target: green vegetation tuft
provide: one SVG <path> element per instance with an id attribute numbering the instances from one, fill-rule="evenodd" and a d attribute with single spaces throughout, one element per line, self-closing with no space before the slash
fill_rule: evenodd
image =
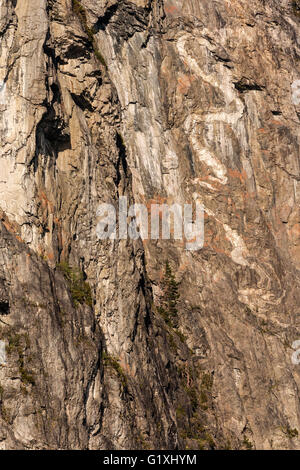
<path id="1" fill-rule="evenodd" d="M 104 352 L 102 358 L 103 356 L 104 365 L 108 367 L 110 367 L 115 370 L 122 385 L 124 389 L 128 389 L 128 383 L 127 378 L 119 362 L 119 359 L 115 357 L 109 355 L 105 352 Z"/>
<path id="2" fill-rule="evenodd" d="M 107 65 L 106 62 L 104 58 L 100 52 L 97 48 L 94 48 L 94 52 L 96 57 L 102 65 L 106 67 L 107 69 Z"/>
<path id="3" fill-rule="evenodd" d="M 72 0 L 72 8 L 74 12 L 78 17 L 81 23 L 83 29 L 87 35 L 89 40 L 92 45 L 94 52 L 95 56 L 103 66 L 107 67 L 105 60 L 99 50 L 97 49 L 94 36 L 95 36 L 96 32 L 94 28 L 90 28 L 88 25 L 86 10 L 78 0 Z"/>
<path id="4" fill-rule="evenodd" d="M 157 309 L 164 319 L 168 326 L 175 328 L 177 327 L 178 317 L 177 302 L 178 304 L 179 294 L 178 288 L 179 284 L 176 281 L 168 260 L 167 260 L 165 264 L 165 272 L 164 277 L 162 283 L 162 287 L 163 295 L 161 296 L 160 303 L 159 307 Z"/>
<path id="5" fill-rule="evenodd" d="M 9 333 L 8 338 L 7 354 L 9 355 L 15 352 L 18 354 L 18 365 L 22 383 L 26 385 L 35 385 L 35 382 L 33 374 L 27 370 L 25 366 L 24 349 L 28 349 L 30 346 L 29 338 L 27 334 L 19 334 Z"/>
<path id="6" fill-rule="evenodd" d="M 24 363 L 24 355 L 20 353 L 18 363 L 19 365 L 19 369 L 21 377 L 21 381 L 26 385 L 35 385 L 35 381 L 33 375 L 25 368 Z"/>
<path id="7" fill-rule="evenodd" d="M 287 428 L 282 429 L 284 433 L 288 435 L 288 437 L 292 439 L 298 437 L 299 434 L 297 429 L 295 428 L 293 429 L 289 427 L 285 427 Z"/>
<path id="8" fill-rule="evenodd" d="M 222 448 L 222 450 L 232 450 L 232 448 L 231 443 L 229 439 L 227 439 L 227 440 Z"/>
<path id="9" fill-rule="evenodd" d="M 206 410 L 208 409 L 208 405 L 209 397 L 211 394 L 211 392 L 213 384 L 213 379 L 212 375 L 208 373 L 204 373 L 202 377 L 201 382 L 199 397 L 199 404 L 201 408 L 201 409 Z"/>
<path id="10" fill-rule="evenodd" d="M 8 424 L 10 424 L 10 419 L 11 421 L 10 415 L 7 409 L 3 404 L 4 403 L 1 403 L 0 408 L 0 413 L 1 415 L 3 420 Z"/>
<path id="11" fill-rule="evenodd" d="M 84 280 L 84 276 L 82 272 L 79 268 L 75 267 L 71 267 L 66 261 L 64 261 L 57 265 L 58 269 L 62 272 L 69 286 L 70 291 L 73 303 L 75 307 L 79 304 L 85 304 L 92 307 L 93 305 L 92 295 L 90 285 Z"/>
<path id="12" fill-rule="evenodd" d="M 174 353 L 177 353 L 178 349 L 178 347 L 174 337 L 172 334 L 168 334 L 167 339 L 170 350 Z"/>
<path id="13" fill-rule="evenodd" d="M 165 263 L 164 275 L 161 284 L 161 294 L 157 305 L 155 305 L 155 309 L 161 316 L 169 328 L 166 329 L 166 336 L 170 350 L 176 355 L 179 361 L 182 357 L 181 352 L 189 358 L 186 365 L 176 364 L 180 393 L 178 397 L 179 401 L 177 404 L 176 413 L 177 423 L 181 439 L 186 440 L 185 445 L 190 445 L 190 441 L 200 449 L 215 449 L 217 446 L 213 436 L 209 433 L 209 426 L 206 425 L 207 421 L 207 416 L 206 412 L 211 408 L 212 404 L 213 373 L 198 370 L 191 359 L 193 353 L 186 343 L 186 339 L 183 333 L 179 329 L 179 313 L 178 308 L 180 296 L 179 291 L 179 284 L 176 279 L 168 260 Z M 201 310 L 201 306 L 196 308 Z"/>
<path id="14" fill-rule="evenodd" d="M 72 0 L 72 7 L 74 12 L 78 17 L 79 18 L 84 30 L 88 36 L 90 41 L 93 42 L 93 37 L 95 33 L 93 29 L 88 27 L 86 11 L 85 9 L 78 0 Z"/>
<path id="15" fill-rule="evenodd" d="M 181 405 L 176 409 L 176 415 L 177 419 L 179 419 L 185 417 L 187 413 L 186 412 L 185 408 Z"/>
<path id="16" fill-rule="evenodd" d="M 244 435 L 243 443 L 244 447 L 248 450 L 252 450 L 253 449 L 253 445 L 249 439 L 245 436 Z"/>
<path id="17" fill-rule="evenodd" d="M 176 335 L 178 336 L 182 344 L 183 342 L 183 345 L 186 341 L 186 338 L 183 333 L 178 330 L 175 330 Z"/>
<path id="18" fill-rule="evenodd" d="M 188 397 L 189 397 L 192 410 L 193 413 L 195 413 L 197 409 L 199 404 L 198 399 L 198 395 L 197 390 L 195 386 L 190 386 L 184 385 L 184 389 Z"/>
<path id="19" fill-rule="evenodd" d="M 185 401 L 180 403 L 178 406 L 176 414 L 181 437 L 184 439 L 192 439 L 199 449 L 216 449 L 216 444 L 213 438 L 209 433 L 205 425 L 206 418 L 204 412 L 209 409 L 211 399 L 213 383 L 213 376 L 210 372 L 199 371 L 193 366 L 177 367 L 178 376 L 180 380 L 181 386 L 185 393 Z M 186 410 L 186 417 L 184 411 L 184 410 Z"/>

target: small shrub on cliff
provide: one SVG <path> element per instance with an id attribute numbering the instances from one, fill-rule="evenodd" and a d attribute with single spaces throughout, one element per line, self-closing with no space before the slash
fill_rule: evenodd
<path id="1" fill-rule="evenodd" d="M 297 429 L 295 428 L 293 429 L 289 427 L 285 427 L 287 428 L 282 429 L 285 434 L 291 439 L 298 437 L 299 434 Z"/>
<path id="2" fill-rule="evenodd" d="M 158 308 L 158 312 L 162 315 L 168 325 L 172 327 L 177 327 L 178 315 L 177 305 L 179 297 L 178 287 L 179 285 L 176 281 L 168 260 L 167 259 L 165 266 L 165 272 L 164 277 L 162 283 L 162 289 L 163 293 L 160 299 L 160 304 Z"/>
<path id="3" fill-rule="evenodd" d="M 100 63 L 106 67 L 107 67 L 106 61 L 105 60 L 101 53 L 100 53 L 98 49 L 94 48 L 94 52 L 96 57 Z"/>
<path id="4" fill-rule="evenodd" d="M 84 280 L 84 276 L 82 272 L 79 268 L 69 266 L 67 262 L 63 261 L 57 266 L 63 274 L 65 278 L 68 283 L 70 291 L 74 306 L 81 304 L 86 304 L 92 308 L 93 303 L 92 298 L 91 289 L 88 283 Z"/>
<path id="5" fill-rule="evenodd" d="M 244 447 L 248 450 L 253 450 L 253 445 L 250 440 L 249 440 L 247 436 L 244 436 L 243 442 L 242 443 Z"/>
<path id="6" fill-rule="evenodd" d="M 88 36 L 90 41 L 93 42 L 94 38 L 93 37 L 95 33 L 93 29 L 88 26 L 87 17 L 85 9 L 78 0 L 72 0 L 72 7 L 74 12 L 78 17 L 79 18 L 81 23 L 84 30 Z"/>
<path id="7" fill-rule="evenodd" d="M 16 334 L 12 332 L 8 336 L 8 341 L 7 352 L 10 356 L 10 354 L 17 353 L 18 357 L 18 363 L 21 380 L 25 385 L 35 385 L 35 381 L 33 375 L 25 366 L 25 358 L 24 349 L 27 350 L 30 346 L 29 338 L 27 334 Z M 26 359 L 30 361 L 30 358 Z"/>
<path id="8" fill-rule="evenodd" d="M 94 28 L 90 28 L 88 25 L 86 10 L 85 9 L 78 0 L 72 0 L 72 8 L 75 14 L 76 14 L 80 21 L 83 29 L 87 35 L 92 46 L 94 51 L 95 56 L 98 60 L 103 66 L 107 67 L 105 60 L 100 52 L 97 48 L 95 43 L 95 39 L 94 37 L 96 32 Z"/>
<path id="9" fill-rule="evenodd" d="M 105 352 L 104 352 L 102 358 L 103 356 L 104 365 L 108 367 L 110 367 L 115 370 L 124 389 L 127 389 L 127 378 L 119 362 L 119 359 L 115 357 L 109 355 Z"/>

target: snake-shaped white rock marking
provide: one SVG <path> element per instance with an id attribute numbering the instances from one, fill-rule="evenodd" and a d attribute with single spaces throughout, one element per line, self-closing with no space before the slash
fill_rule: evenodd
<path id="1" fill-rule="evenodd" d="M 187 53 L 186 48 L 186 42 L 190 36 L 186 33 L 177 40 L 177 47 L 180 57 L 193 73 L 212 86 L 221 90 L 223 94 L 226 103 L 225 110 L 212 112 L 207 113 L 203 115 L 198 115 L 194 113 L 188 116 L 185 121 L 184 128 L 189 137 L 190 142 L 195 153 L 201 162 L 205 163 L 214 173 L 215 177 L 210 177 L 211 182 L 216 181 L 224 185 L 228 182 L 226 166 L 199 141 L 198 125 L 218 121 L 225 122 L 232 126 L 237 123 L 242 116 L 244 111 L 244 105 L 235 95 L 232 84 L 227 77 L 221 84 L 214 74 L 205 74 L 201 69 L 196 60 Z M 207 213 L 215 218 L 215 220 L 223 225 L 227 237 L 231 243 L 233 248 L 231 255 L 232 259 L 237 263 L 243 265 L 248 265 L 247 261 L 244 257 L 244 254 L 249 254 L 243 240 L 236 231 L 231 229 L 227 224 L 223 224 L 210 209 L 206 209 Z M 199 44 L 208 47 L 208 42 L 204 39 L 200 39 Z M 214 190 L 213 186 L 206 182 L 201 184 Z M 225 111 L 227 109 L 232 109 L 233 103 L 236 109 L 232 112 Z"/>
<path id="2" fill-rule="evenodd" d="M 205 147 L 200 144 L 197 129 L 199 124 L 210 123 L 218 121 L 227 123 L 232 126 L 235 125 L 242 116 L 244 111 L 244 105 L 234 92 L 234 86 L 226 76 L 221 84 L 214 74 L 205 74 L 201 69 L 196 60 L 187 53 L 186 48 L 186 41 L 191 37 L 187 34 L 180 36 L 177 42 L 177 47 L 180 57 L 183 61 L 195 75 L 214 87 L 220 89 L 224 96 L 226 104 L 223 111 L 210 112 L 203 115 L 192 114 L 187 117 L 184 126 L 185 130 L 189 136 L 190 141 L 195 153 L 201 162 L 205 163 L 211 169 L 215 176 L 209 179 L 217 181 L 223 184 L 227 184 L 227 169 L 223 163 Z M 200 45 L 208 47 L 209 42 L 202 38 L 197 41 Z M 225 111 L 231 107 L 235 104 L 235 111 L 231 112 Z M 214 189 L 208 182 L 205 186 L 209 185 L 210 189 Z"/>
<path id="3" fill-rule="evenodd" d="M 212 86 L 221 90 L 225 100 L 224 110 L 198 115 L 194 113 L 188 116 L 185 121 L 184 127 L 193 149 L 199 160 L 205 164 L 211 169 L 215 176 L 210 177 L 211 182 L 217 181 L 224 185 L 228 182 L 226 166 L 207 148 L 200 142 L 198 130 L 198 126 L 206 123 L 219 122 L 224 122 L 233 127 L 237 125 L 238 121 L 242 118 L 244 111 L 244 104 L 236 95 L 233 85 L 228 77 L 223 77 L 222 83 L 216 78 L 215 74 L 207 74 L 202 71 L 196 60 L 187 53 L 185 45 L 187 40 L 192 37 L 187 34 L 180 36 L 177 42 L 177 47 L 180 57 L 193 73 Z M 250 267 L 258 272 L 260 280 L 256 288 L 240 289 L 239 292 L 241 301 L 252 306 L 256 306 L 262 309 L 271 304 L 279 304 L 285 294 L 284 288 L 277 298 L 269 285 L 269 278 L 264 268 L 257 263 L 249 263 L 247 259 L 250 255 L 243 238 L 234 230 L 228 225 L 222 222 L 213 211 L 205 207 L 206 213 L 212 217 L 223 226 L 226 237 L 232 245 L 231 258 L 237 264 Z M 197 178 L 195 182 L 212 190 L 216 190 L 212 185 Z M 209 48 L 209 42 L 202 37 L 198 43 Z M 194 199 L 202 199 L 198 193 L 194 193 Z M 235 109 L 231 112 L 225 110 L 229 109 Z M 274 270 L 270 265 L 270 269 Z"/>

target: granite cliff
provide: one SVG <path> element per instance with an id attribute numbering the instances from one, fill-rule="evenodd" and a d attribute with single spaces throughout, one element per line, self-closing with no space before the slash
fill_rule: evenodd
<path id="1" fill-rule="evenodd" d="M 298 0 L 42 0 L 0 0 L 0 342 L 0 449 L 300 449 L 300 365 L 292 362 L 293 343 L 300 339 L 300 137 L 299 60 L 300 4 Z M 205 237 L 203 249 L 189 252 L 180 240 L 99 240 L 96 233 L 98 204 L 106 202 L 117 207 L 120 196 L 144 205 L 199 202 L 205 207 Z"/>

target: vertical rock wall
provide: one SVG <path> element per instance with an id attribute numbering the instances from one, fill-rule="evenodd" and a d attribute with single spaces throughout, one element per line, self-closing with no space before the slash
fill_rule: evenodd
<path id="1" fill-rule="evenodd" d="M 2 0 L 0 4 L 0 138 L 0 208 L 1 212 L 0 265 L 0 340 L 5 343 L 6 357 L 0 368 L 0 448 L 82 448 L 98 449 L 167 448 L 299 448 L 300 417 L 299 398 L 299 367 L 291 362 L 292 342 L 300 338 L 299 311 L 300 220 L 299 215 L 299 106 L 293 102 L 291 85 L 299 78 L 299 15 L 296 1 L 175 0 L 96 0 Z M 96 235 L 97 207 L 102 202 L 118 205 L 119 196 L 127 196 L 129 202 L 181 204 L 199 201 L 205 208 L 205 244 L 201 251 L 187 251 L 181 241 L 99 241 Z M 178 316 L 176 323 L 166 322 L 160 309 L 162 277 L 167 259 L 179 285 Z"/>

